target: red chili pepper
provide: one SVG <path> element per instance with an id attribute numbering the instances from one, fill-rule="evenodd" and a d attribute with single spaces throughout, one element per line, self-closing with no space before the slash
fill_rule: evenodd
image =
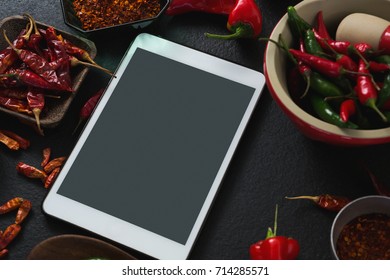
<path id="1" fill-rule="evenodd" d="M 166 14 L 172 16 L 185 13 L 192 12 L 200 12 L 220 14 L 228 14 L 232 11 L 235 6 L 237 0 L 172 0 L 169 5 L 166 11 Z"/>
<path id="2" fill-rule="evenodd" d="M 3 233 L 0 239 L 0 250 L 2 250 L 7 247 L 8 244 L 17 236 L 21 229 L 21 226 L 16 224 L 11 224 L 11 225 L 7 227 L 5 231 Z"/>
<path id="3" fill-rule="evenodd" d="M 43 158 L 41 164 L 42 168 L 43 167 L 49 162 L 51 154 L 51 148 L 48 147 L 48 148 L 43 149 Z"/>
<path id="4" fill-rule="evenodd" d="M 60 171 L 60 167 L 55 168 L 52 172 L 51 170 L 51 172 L 45 181 L 44 186 L 47 189 L 51 187 L 51 186 L 54 182 Z"/>
<path id="5" fill-rule="evenodd" d="M 359 72 L 369 75 L 359 75 L 357 78 L 357 82 L 355 88 L 356 93 L 359 100 L 361 104 L 366 106 L 374 110 L 381 117 L 384 122 L 388 122 L 386 116 L 377 108 L 376 104 L 377 96 L 378 92 L 367 69 L 366 64 L 363 59 L 359 59 Z"/>
<path id="6" fill-rule="evenodd" d="M 323 12 L 321 11 L 319 11 L 316 16 L 317 29 L 316 30 L 321 37 L 325 39 L 331 39 L 331 37 L 328 31 L 323 18 Z"/>
<path id="7" fill-rule="evenodd" d="M 297 258 L 299 254 L 300 248 L 298 241 L 290 237 L 280 236 L 276 236 L 277 224 L 277 208 L 276 206 L 275 215 L 274 230 L 268 228 L 267 234 L 265 239 L 257 242 L 251 245 L 249 249 L 250 258 L 253 260 L 292 260 Z"/>
<path id="8" fill-rule="evenodd" d="M 290 48 L 289 52 L 299 61 L 301 61 L 306 64 L 313 69 L 329 77 L 336 78 L 340 77 L 344 74 L 349 72 L 349 71 L 345 69 L 338 63 L 328 59 L 323 58 L 296 50 Z"/>
<path id="9" fill-rule="evenodd" d="M 367 166 L 365 163 L 361 162 L 360 164 L 367 173 L 368 174 L 376 192 L 380 195 L 386 196 L 390 197 L 390 187 L 387 186 L 381 181 L 379 179 Z"/>
<path id="10" fill-rule="evenodd" d="M 14 198 L 13 198 L 8 201 L 0 206 L 0 214 L 4 214 L 12 211 L 19 208 L 22 203 L 24 199 L 20 197 L 16 197 Z M 1 233 L 0 235 L 1 237 Z"/>
<path id="11" fill-rule="evenodd" d="M 356 112 L 356 105 L 355 101 L 351 99 L 347 99 L 342 102 L 340 106 L 340 117 L 342 121 L 347 122 L 351 116 L 355 114 Z"/>
<path id="12" fill-rule="evenodd" d="M 28 215 L 32 207 L 32 205 L 30 201 L 26 199 L 25 198 L 18 209 L 15 220 L 15 224 L 20 225 L 25 219 Z"/>
<path id="13" fill-rule="evenodd" d="M 40 115 L 45 105 L 45 98 L 43 90 L 38 88 L 34 88 L 30 87 L 28 90 L 27 97 L 27 102 L 35 117 L 37 126 L 39 132 L 43 135 L 43 132 L 41 128 L 40 121 Z"/>
<path id="14" fill-rule="evenodd" d="M 91 115 L 98 102 L 104 91 L 104 88 L 102 88 L 95 94 L 90 98 L 88 99 L 81 109 L 79 119 L 79 121 L 75 128 L 73 133 L 76 131 L 83 121 L 87 120 Z"/>
<path id="15" fill-rule="evenodd" d="M 48 175 L 44 172 L 34 167 L 21 162 L 19 162 L 16 167 L 16 170 L 20 173 L 24 175 L 29 178 L 38 179 L 39 179 L 44 182 L 46 180 L 47 176 Z"/>
<path id="16" fill-rule="evenodd" d="M 2 106 L 12 111 L 29 114 L 33 113 L 32 112 L 29 108 L 27 104 L 21 100 L 9 98 L 5 98 L 0 96 L 0 106 Z"/>
<path id="17" fill-rule="evenodd" d="M 69 55 L 73 56 L 83 61 L 86 61 L 92 64 L 98 65 L 97 64 L 92 58 L 89 53 L 85 50 L 76 46 L 69 41 L 65 39 L 60 35 L 58 35 L 59 40 L 62 41 L 65 47 L 66 51 Z"/>
<path id="18" fill-rule="evenodd" d="M 229 35 L 219 35 L 207 33 L 205 35 L 210 38 L 225 39 L 250 38 L 257 38 L 261 34 L 262 28 L 262 14 L 258 6 L 254 0 L 237 0 L 236 4 L 234 8 L 229 15 L 227 25 L 227 29 L 233 33 Z"/>
<path id="19" fill-rule="evenodd" d="M 16 141 L 22 149 L 27 149 L 30 145 L 30 141 L 11 131 L 7 130 L 0 130 L 0 132 Z"/>
<path id="20" fill-rule="evenodd" d="M 381 63 L 374 61 L 369 61 L 368 64 L 368 69 L 373 72 L 384 72 L 390 70 L 390 66 L 389 64 Z"/>
<path id="21" fill-rule="evenodd" d="M 312 201 L 317 205 L 322 208 L 327 210 L 336 212 L 340 211 L 343 207 L 351 201 L 349 198 L 338 196 L 326 194 L 322 194 L 324 195 L 312 196 L 304 196 L 290 197 L 286 197 L 286 198 L 291 200 L 302 199 L 307 199 Z"/>
<path id="22" fill-rule="evenodd" d="M 27 42 L 27 47 L 32 50 L 38 54 L 42 56 L 41 48 L 40 45 L 43 38 L 37 27 L 36 23 L 32 16 L 28 14 L 24 14 L 24 16 L 28 18 L 30 22 L 30 25 L 33 27 L 34 33 L 31 34 Z"/>
<path id="23" fill-rule="evenodd" d="M 9 149 L 14 150 L 18 150 L 20 146 L 18 142 L 15 140 L 0 132 L 0 143 L 2 143 L 8 147 Z"/>
<path id="24" fill-rule="evenodd" d="M 61 167 L 64 163 L 67 158 L 67 157 L 63 156 L 65 157 L 59 157 L 52 160 L 47 163 L 44 167 L 44 172 L 47 174 L 51 173 L 52 171 L 58 167 Z"/>

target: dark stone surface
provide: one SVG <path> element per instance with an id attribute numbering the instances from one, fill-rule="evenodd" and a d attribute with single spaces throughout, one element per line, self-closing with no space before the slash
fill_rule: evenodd
<path id="1" fill-rule="evenodd" d="M 250 244 L 265 237 L 267 227 L 273 225 L 275 204 L 279 204 L 278 234 L 292 236 L 302 244 L 299 259 L 331 259 L 330 238 L 330 229 L 335 214 L 327 212 L 306 201 L 286 201 L 284 196 L 311 195 L 326 193 L 348 196 L 352 198 L 375 193 L 367 174 L 361 170 L 359 162 L 365 160 L 381 179 L 390 183 L 388 172 L 390 145 L 361 148 L 342 148 L 311 141 L 303 136 L 277 106 L 270 96 L 269 91 L 265 89 L 231 164 L 209 216 L 191 254 L 189 259 L 247 259 Z M 88 75 L 62 123 L 57 128 L 47 130 L 44 138 L 11 117 L 0 114 L 0 129 L 10 129 L 32 140 L 30 149 L 14 152 L 0 146 L 0 204 L 17 195 L 30 199 L 33 204 L 32 212 L 24 223 L 22 232 L 10 245 L 8 259 L 25 259 L 32 248 L 46 238 L 65 233 L 94 235 L 83 230 L 46 216 L 41 212 L 41 204 L 47 192 L 39 181 L 30 180 L 16 173 L 15 167 L 19 160 L 39 167 L 43 147 L 52 147 L 53 156 L 68 155 L 77 141 L 77 135 L 71 135 L 78 120 L 78 113 L 85 100 L 100 88 L 105 86 L 109 79 L 105 74 L 92 70 Z M 204 32 L 226 33 L 226 16 L 193 13 L 174 17 L 164 16 L 160 21 L 143 30 L 262 72 L 262 63 L 265 44 L 251 40 L 231 41 L 220 41 L 204 38 Z M 26 13 L 30 14 L 37 20 L 69 32 L 81 35 L 64 24 L 59 0 L 44 0 L 38 1 L 19 0 L 3 2 L 0 11 L 0 18 Z M 102 66 L 114 70 L 128 46 L 140 30 L 123 29 L 116 32 L 112 31 L 86 37 L 95 42 L 98 52 L 96 59 Z M 260 1 L 264 19 L 263 35 L 268 37 L 277 22 L 285 12 L 287 7 L 299 1 Z M 4 229 L 14 218 L 14 213 L 0 216 L 0 229 Z M 147 258 L 127 248 L 123 249 L 140 258 Z"/>

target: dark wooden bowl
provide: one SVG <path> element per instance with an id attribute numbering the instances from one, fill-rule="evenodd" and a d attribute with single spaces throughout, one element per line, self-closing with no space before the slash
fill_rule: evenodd
<path id="1" fill-rule="evenodd" d="M 117 260 L 136 260 L 133 256 L 114 246 L 104 241 L 98 239 L 80 235 L 66 234 L 52 237 L 43 241 L 34 247 L 27 257 L 30 260 L 85 260 L 94 259 Z"/>
<path id="2" fill-rule="evenodd" d="M 58 125 L 65 115 L 72 101 L 76 95 L 80 87 L 88 72 L 88 68 L 79 66 L 72 70 L 72 83 L 73 93 L 62 93 L 60 99 L 54 99 L 48 100 L 46 108 L 42 112 L 40 117 L 41 127 L 52 128 Z M 28 20 L 22 16 L 12 16 L 4 19 L 0 22 L 0 27 L 1 33 L 4 29 L 11 41 L 18 36 L 21 30 L 26 27 Z M 96 57 L 97 51 L 95 44 L 90 40 L 56 29 L 58 35 L 60 34 L 75 45 L 87 51 L 92 58 Z M 12 111 L 6 108 L 0 107 L 0 112 L 2 112 L 16 117 L 25 123 L 35 125 L 36 123 L 34 116 L 29 115 Z M 0 39 L 0 49 L 5 49 L 8 45 L 4 39 Z M 37 23 L 38 27 L 45 29 L 49 26 L 48 25 L 38 22 Z"/>

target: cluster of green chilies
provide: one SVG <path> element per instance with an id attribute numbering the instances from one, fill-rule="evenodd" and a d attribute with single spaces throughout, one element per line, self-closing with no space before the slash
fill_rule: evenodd
<path id="1" fill-rule="evenodd" d="M 362 129 L 372 129 L 386 127 L 390 125 L 390 55 L 375 50 L 367 43 L 352 44 L 346 41 L 336 41 L 331 37 L 323 20 L 322 11 L 318 11 L 314 27 L 298 15 L 294 7 L 290 6 L 287 10 L 289 27 L 296 41 L 296 48 L 287 48 L 282 39 L 279 42 L 286 51 L 292 64 L 287 79 L 290 93 L 294 100 L 302 106 L 306 106 L 323 120 L 343 128 Z M 307 95 L 309 100 L 305 100 Z"/>
<path id="2" fill-rule="evenodd" d="M 36 120 L 38 131 L 43 134 L 40 124 L 40 115 L 45 106 L 45 97 L 56 95 L 73 91 L 72 82 L 71 68 L 80 64 L 99 68 L 86 51 L 76 46 L 64 38 L 52 27 L 48 27 L 45 29 L 39 29 L 33 18 L 29 15 L 24 15 L 29 20 L 27 25 L 12 43 L 4 30 L 4 38 L 9 46 L 0 51 L 0 105 L 10 110 L 29 115 L 34 115 Z"/>

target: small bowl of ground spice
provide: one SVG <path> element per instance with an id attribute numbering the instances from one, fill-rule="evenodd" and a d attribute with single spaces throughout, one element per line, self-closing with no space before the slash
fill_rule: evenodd
<path id="1" fill-rule="evenodd" d="M 64 19 L 65 23 L 83 33 L 88 33 L 108 29 L 114 27 L 119 27 L 130 26 L 136 29 L 146 27 L 160 17 L 168 6 L 170 1 L 171 0 L 61 0 Z"/>
<path id="2" fill-rule="evenodd" d="M 336 259 L 343 260 L 390 260 L 390 197 L 380 196 L 366 196 L 357 199 L 351 202 L 342 209 L 337 215 L 333 223 L 331 231 L 331 245 L 333 253 Z"/>

